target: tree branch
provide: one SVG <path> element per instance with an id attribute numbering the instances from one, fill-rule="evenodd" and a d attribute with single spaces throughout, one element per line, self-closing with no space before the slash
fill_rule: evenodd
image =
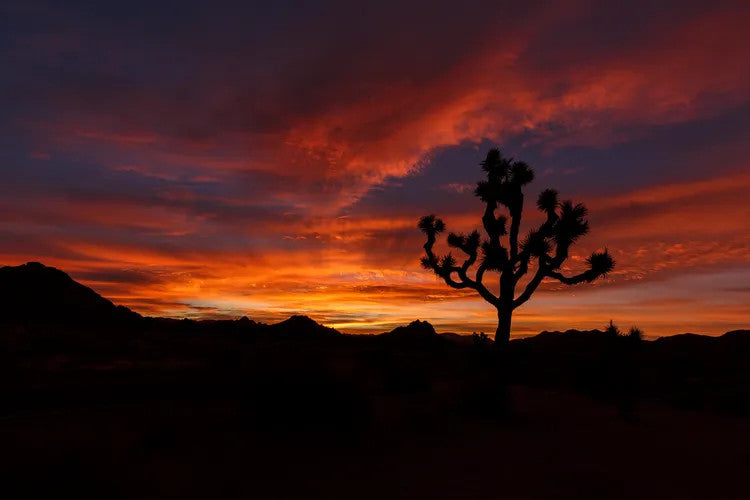
<path id="1" fill-rule="evenodd" d="M 481 283 L 485 268 L 484 264 L 479 267 L 476 281 L 469 278 L 467 274 L 469 268 L 477 259 L 478 250 L 476 247 L 471 251 L 467 251 L 466 248 L 462 248 L 469 257 L 461 267 L 455 266 L 444 267 L 440 265 L 440 261 L 434 253 L 433 248 L 436 241 L 436 231 L 431 230 L 426 232 L 427 240 L 423 247 L 427 256 L 426 264 L 451 287 L 458 289 L 470 288 L 476 290 L 482 298 L 493 305 L 498 306 L 499 300 Z M 458 274 L 460 281 L 456 281 L 451 277 L 454 273 Z"/>
<path id="2" fill-rule="evenodd" d="M 476 279 L 472 282 L 475 286 L 474 287 L 477 291 L 485 300 L 493 305 L 497 306 L 499 303 L 499 297 L 497 297 L 493 294 L 486 288 L 482 282 L 486 268 L 484 264 L 481 264 L 478 269 L 476 275 Z M 465 274 L 461 277 L 466 277 L 467 281 L 471 281 Z"/>
<path id="3" fill-rule="evenodd" d="M 521 195 L 519 203 L 520 209 L 510 210 L 511 219 L 511 223 L 509 235 L 510 259 L 514 266 L 518 255 L 518 237 L 522 215 L 523 195 Z"/>
<path id="4" fill-rule="evenodd" d="M 545 264 L 540 261 L 537 271 L 532 279 L 527 284 L 524 292 L 517 297 L 513 302 L 513 309 L 517 308 L 529 300 L 532 295 L 547 275 L 547 268 Z"/>
<path id="5" fill-rule="evenodd" d="M 478 252 L 475 250 L 473 253 L 469 254 L 469 258 L 468 259 L 464 261 L 463 265 L 461 267 L 461 272 L 465 274 L 468 270 L 475 262 L 476 261 Z"/>
<path id="6" fill-rule="evenodd" d="M 528 266 L 530 259 L 530 255 L 528 255 L 527 258 L 522 259 L 519 266 L 518 270 L 514 274 L 514 283 L 517 283 L 528 271 Z"/>
<path id="7" fill-rule="evenodd" d="M 499 303 L 499 298 L 493 294 L 480 282 L 471 280 L 461 268 L 457 267 L 452 267 L 443 272 L 441 271 L 438 275 L 450 286 L 457 289 L 470 288 L 476 290 L 481 297 L 491 304 L 497 306 Z M 457 273 L 461 281 L 459 282 L 453 280 L 451 276 L 453 273 Z"/>
<path id="8" fill-rule="evenodd" d="M 490 242 L 499 246 L 501 241 L 499 241 L 500 235 L 496 225 L 496 220 L 494 212 L 498 205 L 495 202 L 487 201 L 485 212 L 482 218 L 482 222 L 485 230 L 488 235 Z"/>
<path id="9" fill-rule="evenodd" d="M 450 269 L 447 273 L 441 275 L 445 282 L 450 286 L 457 289 L 470 288 L 474 288 L 473 283 L 466 281 L 459 275 L 462 280 L 461 282 L 456 282 L 451 278 L 451 274 L 454 272 L 460 273 L 460 268 L 455 267 Z"/>
<path id="10" fill-rule="evenodd" d="M 595 271 L 591 269 L 589 269 L 577 275 L 569 277 L 564 276 L 562 273 L 553 271 L 548 272 L 547 276 L 557 280 L 562 283 L 568 285 L 572 285 L 584 282 L 591 282 L 598 278 L 599 274 Z"/>
<path id="11" fill-rule="evenodd" d="M 554 210 L 547 210 L 547 220 L 537 229 L 534 232 L 538 233 L 541 238 L 551 238 L 554 233 L 554 226 L 559 218 Z M 529 249 L 522 249 L 513 260 L 514 267 L 519 261 L 522 265 L 525 262 L 526 267 L 528 267 L 528 261 L 532 258 Z M 518 275 L 517 279 L 521 277 Z M 524 272 L 521 276 L 526 273 Z"/>

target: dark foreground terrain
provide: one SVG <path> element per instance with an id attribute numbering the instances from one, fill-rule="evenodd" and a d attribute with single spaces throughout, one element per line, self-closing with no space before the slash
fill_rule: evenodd
<path id="1" fill-rule="evenodd" d="M 746 480 L 750 467 L 750 331 L 731 332 L 719 338 L 688 335 L 643 342 L 601 331 L 550 333 L 512 342 L 501 359 L 485 339 L 439 335 L 423 321 L 377 336 L 346 336 L 299 315 L 272 326 L 247 320 L 198 322 L 143 318 L 102 298 L 55 269 L 30 264 L 0 270 L 0 498 L 43 498 L 51 495 L 99 498 L 748 498 Z"/>

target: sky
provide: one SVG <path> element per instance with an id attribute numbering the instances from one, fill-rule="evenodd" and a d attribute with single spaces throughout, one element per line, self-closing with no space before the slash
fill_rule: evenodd
<path id="1" fill-rule="evenodd" d="M 220 2 L 40 2 L 29 0 L 0 5 L 0 266 L 35 261 L 60 268 L 108 298 L 146 315 L 201 318 L 249 318 L 272 323 L 299 312 L 345 332 L 380 332 L 415 319 L 429 320 L 440 331 L 495 332 L 496 311 L 475 294 L 450 288 L 419 266 L 424 236 L 415 228 L 418 217 L 435 212 L 454 231 L 470 231 L 481 224 L 482 204 L 471 192 L 482 174 L 478 164 L 491 146 L 534 166 L 537 180 L 528 187 L 524 230 L 541 220 L 532 203 L 537 192 L 549 187 L 590 208 L 591 233 L 578 243 L 564 270 L 575 272 L 593 250 L 608 248 L 618 265 L 603 281 L 571 287 L 546 281 L 530 301 L 514 312 L 514 337 L 546 330 L 601 327 L 611 319 L 623 327 L 639 325 L 649 337 L 692 331 L 713 334 L 750 326 L 750 39 L 750 5 L 746 1 L 516 2 Z"/>

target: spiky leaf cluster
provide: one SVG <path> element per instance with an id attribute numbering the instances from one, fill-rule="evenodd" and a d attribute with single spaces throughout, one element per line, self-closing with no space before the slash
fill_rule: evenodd
<path id="1" fill-rule="evenodd" d="M 487 153 L 486 159 L 481 162 L 481 167 L 487 174 L 487 180 L 478 182 L 475 194 L 484 202 L 504 205 L 511 210 L 519 210 L 523 200 L 522 187 L 533 181 L 534 177 L 533 169 L 525 162 L 503 157 L 498 149 L 494 148 Z"/>
<path id="2" fill-rule="evenodd" d="M 582 236 L 588 233 L 589 229 L 588 221 L 585 218 L 588 212 L 587 208 L 582 204 L 574 204 L 569 199 L 560 204 L 560 209 L 559 218 L 554 229 L 554 236 L 558 245 L 570 245 L 576 241 Z"/>
<path id="3" fill-rule="evenodd" d="M 421 217 L 418 222 L 418 228 L 422 230 L 425 234 L 433 236 L 444 231 L 445 230 L 445 226 L 444 222 L 433 214 Z"/>
<path id="4" fill-rule="evenodd" d="M 494 244 L 488 241 L 484 241 L 482 244 L 482 253 L 483 255 L 482 262 L 487 270 L 499 271 L 502 270 L 505 265 L 508 261 L 508 250 L 500 245 Z"/>
<path id="5" fill-rule="evenodd" d="M 487 183 L 492 185 L 505 184 L 520 186 L 526 185 L 533 181 L 534 177 L 533 169 L 527 164 L 521 161 L 516 161 L 512 158 L 503 157 L 498 148 L 492 148 L 488 152 L 485 158 L 480 164 L 482 168 L 487 174 Z"/>
<path id="6" fill-rule="evenodd" d="M 540 193 L 537 200 L 537 206 L 539 210 L 548 214 L 553 212 L 557 209 L 558 205 L 558 192 L 553 189 L 546 189 Z"/>
<path id="7" fill-rule="evenodd" d="M 532 257 L 539 257 L 548 255 L 552 250 L 552 245 L 549 240 L 539 231 L 531 231 L 521 244 L 522 250 L 527 252 Z"/>
<path id="8" fill-rule="evenodd" d="M 438 266 L 438 260 L 430 256 L 425 256 L 420 259 L 420 260 L 422 267 L 427 270 L 432 270 L 434 271 Z"/>
<path id="9" fill-rule="evenodd" d="M 448 253 L 447 255 L 443 256 L 440 260 L 439 266 L 441 273 L 449 273 L 450 269 L 456 266 L 456 261 L 452 254 Z"/>
<path id="10" fill-rule="evenodd" d="M 595 278 L 597 277 L 604 276 L 613 270 L 615 263 L 611 255 L 609 254 L 607 248 L 603 251 L 599 252 L 593 252 L 586 260 L 587 263 L 591 271 L 595 274 Z"/>
<path id="11" fill-rule="evenodd" d="M 452 247 L 460 249 L 468 255 L 473 255 L 476 253 L 480 243 L 480 234 L 476 230 L 466 235 L 462 234 L 450 233 L 447 238 L 447 243 Z"/>
<path id="12" fill-rule="evenodd" d="M 495 216 L 493 212 L 486 212 L 482 218 L 482 222 L 489 236 L 493 238 L 498 238 L 507 234 L 507 217 L 504 215 Z"/>

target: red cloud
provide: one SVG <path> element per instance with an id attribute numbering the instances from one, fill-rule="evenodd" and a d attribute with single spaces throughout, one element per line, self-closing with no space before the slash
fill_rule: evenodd
<path id="1" fill-rule="evenodd" d="M 292 312 L 309 312 L 347 330 L 378 330 L 420 315 L 446 328 L 468 331 L 489 328 L 481 301 L 443 289 L 417 266 L 421 240 L 413 225 L 418 214 L 388 205 L 387 216 L 375 209 L 341 218 L 342 211 L 390 178 L 419 174 L 439 149 L 484 140 L 538 145 L 546 154 L 567 147 L 603 149 L 642 137 L 645 131 L 718 116 L 750 101 L 750 66 L 746 60 L 750 11 L 743 5 L 657 10 L 625 33 L 609 33 L 597 25 L 598 16 L 608 19 L 608 9 L 571 2 L 514 12 L 515 21 L 488 10 L 485 30 L 458 26 L 462 36 L 453 43 L 408 34 L 372 45 L 374 26 L 364 42 L 352 31 L 352 47 L 327 39 L 300 53 L 285 46 L 277 50 L 300 65 L 262 67 L 249 47 L 222 52 L 186 44 L 197 53 L 184 78 L 181 65 L 123 77 L 108 65 L 75 82 L 32 82 L 46 97 L 44 111 L 17 116 L 12 128 L 23 133 L 23 156 L 46 160 L 20 165 L 0 200 L 0 258 L 11 264 L 35 258 L 72 272 L 120 302 L 145 312 L 181 315 L 212 308 L 213 314 L 245 314 L 276 318 Z M 618 259 L 618 270 L 595 290 L 615 297 L 603 310 L 637 315 L 640 305 L 619 294 L 636 282 L 648 285 L 749 263 L 746 197 L 750 184 L 745 163 L 702 166 L 698 160 L 685 166 L 696 182 L 668 182 L 601 197 L 592 189 L 577 194 L 591 207 L 593 234 L 580 253 L 608 244 Z M 516 322 L 522 331 L 605 320 L 548 286 L 542 290 L 540 307 L 523 313 Z M 727 306 L 725 322 L 680 300 L 658 297 L 662 289 L 642 289 L 663 308 L 647 314 L 650 328 L 664 334 L 679 323 L 665 317 L 690 310 L 698 324 L 734 324 L 746 308 Z M 96 46 L 94 39 L 72 44 L 47 35 L 41 44 L 30 43 L 34 57 L 48 57 L 54 47 Z M 123 282 L 104 278 L 124 269 L 158 273 L 160 279 Z M 444 213 L 453 228 L 472 228 L 476 212 Z M 49 164 L 61 170 L 84 165 L 100 177 L 97 184 L 81 174 L 53 172 Z M 137 63 L 145 55 L 126 52 L 119 56 Z M 740 146 L 734 156 L 750 154 Z"/>

